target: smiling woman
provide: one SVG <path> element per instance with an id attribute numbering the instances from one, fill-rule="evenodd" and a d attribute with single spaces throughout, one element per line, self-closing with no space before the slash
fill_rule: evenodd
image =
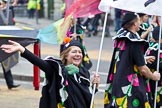
<path id="1" fill-rule="evenodd" d="M 62 60 L 64 57 L 65 59 L 65 65 L 73 64 L 77 66 L 80 66 L 82 62 L 82 56 L 83 58 L 82 52 L 80 48 L 75 46 L 71 46 L 71 48 L 69 48 L 69 53 L 67 56 L 66 54 L 62 52 L 61 55 Z"/>
<path id="2" fill-rule="evenodd" d="M 75 40 L 72 40 L 64 45 L 62 48 L 61 53 L 61 60 L 56 59 L 52 57 L 47 57 L 43 60 L 39 58 L 33 54 L 28 50 L 20 45 L 19 43 L 9 40 L 9 44 L 5 44 L 0 46 L 1 49 L 7 53 L 11 53 L 16 51 L 20 51 L 21 52 L 21 56 L 25 58 L 33 64 L 36 65 L 45 72 L 46 79 L 46 83 L 44 87 L 42 89 L 42 96 L 40 100 L 39 108 L 64 108 L 62 107 L 69 108 L 88 108 L 90 107 L 91 97 L 92 96 L 91 91 L 90 74 L 88 70 L 81 65 L 83 58 L 83 49 L 81 43 Z M 95 74 L 92 84 L 97 84 L 97 88 L 100 81 L 100 79 L 97 74 L 96 76 Z"/>

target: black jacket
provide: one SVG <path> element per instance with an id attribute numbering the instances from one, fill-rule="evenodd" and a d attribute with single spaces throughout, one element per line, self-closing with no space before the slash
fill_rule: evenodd
<path id="1" fill-rule="evenodd" d="M 60 108 L 57 106 L 63 106 L 66 108 L 88 108 L 90 107 L 91 97 L 91 93 L 89 89 L 90 88 L 90 75 L 87 69 L 86 69 L 82 67 L 79 68 L 79 72 L 74 75 L 69 75 L 64 65 L 63 66 L 60 60 L 57 60 L 51 57 L 48 57 L 44 60 L 41 59 L 36 56 L 26 49 L 25 48 L 25 52 L 20 55 L 25 58 L 33 64 L 39 66 L 39 68 L 45 72 L 46 78 L 46 84 L 42 89 L 42 96 L 40 100 L 40 103 L 39 108 Z"/>

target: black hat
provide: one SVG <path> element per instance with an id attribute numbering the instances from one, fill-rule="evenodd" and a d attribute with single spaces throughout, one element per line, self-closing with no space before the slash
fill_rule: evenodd
<path id="1" fill-rule="evenodd" d="M 82 54 L 84 50 L 83 51 L 83 46 L 82 45 L 79 41 L 75 40 L 71 40 L 70 42 L 61 44 L 60 49 L 60 53 L 61 53 L 68 48 L 72 46 L 76 46 L 80 48 L 82 50 Z"/>
<path id="2" fill-rule="evenodd" d="M 141 17 L 147 14 L 142 13 L 138 13 L 139 17 Z"/>
<path id="3" fill-rule="evenodd" d="M 122 24 L 121 25 L 122 27 L 126 24 L 137 18 L 137 14 L 133 12 L 127 12 L 124 16 L 122 20 Z"/>
<path id="4" fill-rule="evenodd" d="M 7 3 L 8 0 L 2 0 L 2 2 Z"/>
<path id="5" fill-rule="evenodd" d="M 153 37 L 156 41 L 159 40 L 159 35 L 160 27 L 158 26 L 156 27 L 155 27 L 152 33 Z M 162 35 L 161 33 L 161 37 L 162 39 Z"/>

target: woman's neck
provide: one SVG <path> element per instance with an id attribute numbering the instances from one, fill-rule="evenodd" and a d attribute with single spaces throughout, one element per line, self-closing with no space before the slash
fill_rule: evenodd
<path id="1" fill-rule="evenodd" d="M 140 21 L 142 25 L 144 22 L 141 18 Z"/>
<path id="2" fill-rule="evenodd" d="M 136 31 L 133 29 L 127 29 L 130 31 L 135 34 L 136 34 Z"/>

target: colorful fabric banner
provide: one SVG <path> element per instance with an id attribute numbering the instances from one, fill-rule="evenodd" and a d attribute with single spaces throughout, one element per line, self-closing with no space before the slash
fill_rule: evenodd
<path id="1" fill-rule="evenodd" d="M 115 0 L 117 1 L 111 0 L 101 0 L 100 4 L 99 5 L 99 10 L 106 12 L 108 11 L 107 8 L 107 7 L 112 6 L 110 7 L 118 8 L 124 10 L 131 11 L 139 13 L 145 13 L 149 15 L 153 15 L 162 16 L 162 10 L 161 6 L 162 4 L 162 0 L 139 0 L 141 1 L 137 0 Z"/>
<path id="2" fill-rule="evenodd" d="M 52 24 L 51 24 L 48 26 L 39 30 L 39 34 L 38 32 L 37 38 L 44 42 L 52 44 L 57 44 L 61 43 L 62 39 L 60 38 L 58 33 L 59 33 L 60 30 L 59 30 L 61 26 L 62 22 L 63 24 L 64 19 L 63 18 L 57 21 Z"/>
<path id="3" fill-rule="evenodd" d="M 74 0 L 76 1 L 72 0 L 68 0 L 64 1 L 67 3 L 67 1 L 69 6 L 71 2 L 72 3 L 70 7 L 67 10 L 65 16 L 65 18 L 63 18 L 44 28 L 40 29 L 38 34 L 37 37 L 39 39 L 44 42 L 52 44 L 61 44 L 63 41 L 64 37 L 65 37 L 68 30 L 74 19 L 74 18 L 85 17 L 89 16 L 90 15 L 94 15 L 102 12 L 98 9 L 98 6 L 100 2 L 100 0 Z"/>
<path id="4" fill-rule="evenodd" d="M 38 34 L 37 37 L 39 39 L 44 42 L 52 44 L 61 44 L 63 41 L 64 37 L 65 37 L 67 32 L 69 28 L 71 23 L 72 23 L 72 16 L 70 15 L 65 19 L 63 18 L 46 27 L 42 29 L 40 29 Z"/>
<path id="5" fill-rule="evenodd" d="M 98 9 L 98 6 L 100 2 L 100 0 L 75 0 L 68 10 L 66 11 L 65 18 L 69 15 L 71 15 L 76 18 L 85 17 L 92 15 L 94 15 L 102 12 Z"/>
<path id="6" fill-rule="evenodd" d="M 69 9 L 71 5 L 74 1 L 75 0 L 65 0 L 66 8 L 65 10 Z"/>

